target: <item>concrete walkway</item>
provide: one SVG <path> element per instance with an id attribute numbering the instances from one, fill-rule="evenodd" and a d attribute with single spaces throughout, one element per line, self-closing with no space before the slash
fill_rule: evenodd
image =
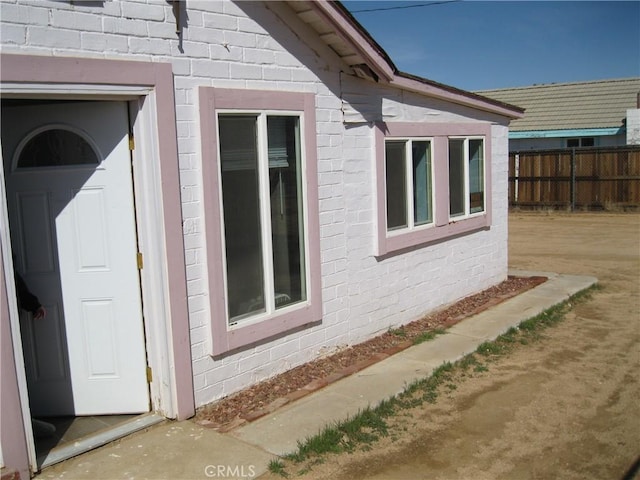
<path id="1" fill-rule="evenodd" d="M 193 421 L 166 422 L 43 470 L 36 478 L 95 479 L 160 479 L 254 478 L 267 471 L 269 462 L 276 457 L 296 450 L 297 442 L 315 434 L 326 425 L 339 421 L 402 391 L 412 381 L 429 376 L 433 370 L 445 362 L 453 362 L 476 350 L 481 343 L 497 338 L 502 333 L 596 283 L 597 278 L 538 272 L 509 272 L 519 276 L 545 276 L 550 279 L 539 286 L 458 323 L 433 340 L 414 346 L 283 407 L 268 415 L 225 434 L 197 425 Z"/>

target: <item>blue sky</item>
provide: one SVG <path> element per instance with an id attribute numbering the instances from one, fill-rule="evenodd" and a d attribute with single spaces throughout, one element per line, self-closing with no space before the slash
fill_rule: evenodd
<path id="1" fill-rule="evenodd" d="M 399 70 L 467 90 L 478 90 L 522 86 L 544 83 L 583 81 L 640 76 L 640 1 L 452 1 L 422 0 L 418 1 L 343 1 L 343 3 L 387 53 Z M 413 7 L 371 12 L 357 12 L 361 10 L 411 6 Z"/>

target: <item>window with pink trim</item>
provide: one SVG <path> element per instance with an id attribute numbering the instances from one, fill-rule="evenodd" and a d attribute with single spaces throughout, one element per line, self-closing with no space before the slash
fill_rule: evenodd
<path id="1" fill-rule="evenodd" d="M 484 137 L 454 137 L 449 139 L 449 213 L 451 219 L 460 218 L 484 212 L 485 198 L 484 175 Z"/>
<path id="2" fill-rule="evenodd" d="M 425 138 L 387 138 L 385 142 L 385 180 L 386 212 L 387 234 L 402 233 L 426 227 L 433 223 L 433 195 L 431 139 Z"/>
<path id="3" fill-rule="evenodd" d="M 319 233 L 315 141 L 315 103 L 313 94 L 221 89 L 202 87 L 200 92 L 203 168 L 205 187 L 205 213 L 212 322 L 212 354 L 218 355 L 247 346 L 321 320 Z"/>
<path id="4" fill-rule="evenodd" d="M 486 123 L 435 124 L 398 122 L 378 124 L 375 129 L 377 212 L 377 255 L 382 256 L 444 240 L 451 237 L 490 227 L 491 223 L 491 149 L 491 125 Z"/>

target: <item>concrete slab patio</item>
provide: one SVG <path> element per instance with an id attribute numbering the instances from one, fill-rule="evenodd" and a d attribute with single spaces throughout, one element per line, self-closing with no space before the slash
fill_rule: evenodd
<path id="1" fill-rule="evenodd" d="M 453 362 L 476 350 L 481 343 L 492 340 L 512 327 L 567 299 L 572 295 L 595 284 L 598 280 L 593 277 L 555 274 L 551 273 L 514 271 L 509 274 L 521 276 L 546 276 L 550 280 L 537 287 L 460 322 L 435 339 L 407 349 L 296 401 L 290 403 L 270 414 L 225 434 L 197 425 L 193 421 L 165 422 L 44 470 L 36 477 L 40 479 L 62 478 L 83 479 L 152 479 L 254 478 L 267 471 L 270 459 L 295 450 L 298 442 L 316 433 L 328 424 L 341 420 L 402 391 L 406 385 L 417 379 L 426 377 L 443 362 Z"/>

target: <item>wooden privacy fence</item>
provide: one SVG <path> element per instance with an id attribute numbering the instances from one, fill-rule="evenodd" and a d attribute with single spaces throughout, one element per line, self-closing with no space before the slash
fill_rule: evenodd
<path id="1" fill-rule="evenodd" d="M 637 209 L 640 205 L 640 146 L 626 146 L 622 147 L 594 147 L 567 149 L 511 152 L 509 156 L 509 203 L 511 207 L 534 208 L 551 208 L 596 210 L 625 209 Z"/>

